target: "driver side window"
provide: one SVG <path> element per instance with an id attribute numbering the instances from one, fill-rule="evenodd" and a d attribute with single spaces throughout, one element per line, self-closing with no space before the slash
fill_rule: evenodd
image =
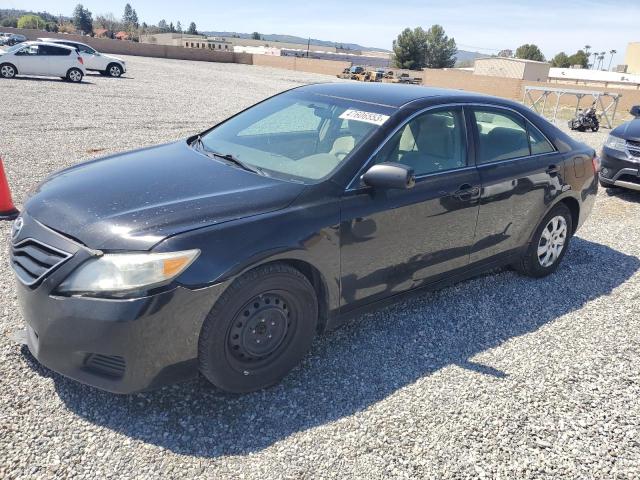
<path id="1" fill-rule="evenodd" d="M 467 163 L 466 143 L 464 125 L 464 119 L 461 109 L 431 111 L 416 117 L 403 126 L 384 146 L 375 157 L 374 163 L 393 162 L 402 164 L 412 167 L 416 176 L 465 167 Z"/>

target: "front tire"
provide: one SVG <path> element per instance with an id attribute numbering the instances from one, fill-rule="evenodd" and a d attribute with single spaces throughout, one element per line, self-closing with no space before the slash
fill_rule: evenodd
<path id="1" fill-rule="evenodd" d="M 10 79 L 15 77 L 17 73 L 16 69 L 13 65 L 9 64 L 4 64 L 0 65 L 0 76 L 3 78 Z"/>
<path id="2" fill-rule="evenodd" d="M 542 220 L 536 230 L 521 260 L 514 266 L 522 274 L 536 278 L 544 277 L 554 272 L 558 267 L 567 251 L 573 230 L 573 222 L 571 212 L 565 204 L 559 203 Z"/>
<path id="3" fill-rule="evenodd" d="M 259 267 L 239 277 L 222 295 L 205 320 L 200 335 L 198 348 L 199 366 L 201 372 L 209 381 L 222 390 L 235 393 L 246 393 L 262 389 L 278 383 L 292 368 L 298 364 L 309 349 L 316 332 L 318 317 L 318 303 L 314 288 L 302 273 L 286 264 L 275 263 Z"/>
<path id="4" fill-rule="evenodd" d="M 84 75 L 80 69 L 75 68 L 71 68 L 67 73 L 66 78 L 68 81 L 74 83 L 81 83 Z"/>
<path id="5" fill-rule="evenodd" d="M 122 74 L 122 68 L 120 65 L 113 63 L 114 64 L 109 64 L 106 71 L 108 76 L 116 78 L 120 77 Z"/>

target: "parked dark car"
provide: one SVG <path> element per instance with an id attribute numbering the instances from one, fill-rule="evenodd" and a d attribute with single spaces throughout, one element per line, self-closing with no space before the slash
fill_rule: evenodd
<path id="1" fill-rule="evenodd" d="M 277 383 L 307 352 L 316 333 L 331 329 L 350 316 L 408 292 L 441 287 L 499 266 L 512 265 L 526 275 L 541 277 L 552 273 L 562 260 L 572 236 L 591 211 L 597 191 L 594 150 L 577 142 L 523 106 L 506 100 L 462 92 L 397 85 L 338 83 L 306 86 L 274 96 L 189 139 L 91 161 L 56 173 L 34 189 L 12 231 L 11 261 L 17 277 L 19 302 L 27 324 L 28 348 L 41 363 L 71 378 L 117 393 L 135 392 L 191 377 L 199 371 L 216 386 L 232 392 L 249 392 Z"/>
<path id="2" fill-rule="evenodd" d="M 640 106 L 634 106 L 630 112 L 635 118 L 631 121 L 619 126 L 612 130 L 603 147 L 601 155 L 601 169 L 599 175 L 600 184 L 607 188 L 615 188 L 619 187 L 633 190 L 640 191 Z"/>

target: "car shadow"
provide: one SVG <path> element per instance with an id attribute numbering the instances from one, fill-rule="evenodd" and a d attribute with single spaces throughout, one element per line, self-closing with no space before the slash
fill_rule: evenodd
<path id="1" fill-rule="evenodd" d="M 640 192 L 634 190 L 622 188 L 607 188 L 605 193 L 609 196 L 614 196 L 623 200 L 631 202 L 640 203 Z"/>
<path id="2" fill-rule="evenodd" d="M 489 376 L 500 382 L 510 373 L 473 360 L 474 355 L 498 346 L 511 339 L 537 330 L 597 298 L 608 294 L 631 277 L 640 267 L 640 260 L 605 246 L 576 237 L 556 274 L 538 280 L 522 277 L 509 270 L 493 272 L 445 289 L 413 297 L 372 313 L 362 315 L 338 330 L 319 337 L 303 362 L 278 385 L 266 390 L 246 395 L 225 394 L 200 379 L 137 395 L 119 396 L 99 391 L 53 373 L 38 364 L 24 347 L 24 358 L 34 370 L 53 379 L 57 393 L 69 410 L 92 423 L 118 432 L 125 436 L 165 448 L 177 453 L 205 457 L 245 454 L 261 450 L 293 434 L 355 414 L 390 396 L 399 389 L 452 365 Z"/>
<path id="3" fill-rule="evenodd" d="M 20 75 L 13 78 L 15 80 L 23 81 L 40 82 L 46 82 L 67 83 L 74 83 L 68 81 L 61 78 L 53 77 L 36 77 L 22 76 Z M 94 85 L 94 83 L 86 80 L 87 76 L 86 74 L 82 81 L 75 85 Z"/>

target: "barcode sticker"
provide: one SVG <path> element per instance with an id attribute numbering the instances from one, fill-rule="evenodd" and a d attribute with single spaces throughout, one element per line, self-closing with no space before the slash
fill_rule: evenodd
<path id="1" fill-rule="evenodd" d="M 390 118 L 390 116 L 377 113 L 355 110 L 351 109 L 347 109 L 339 118 L 341 119 L 357 121 L 373 124 L 381 126 Z"/>

